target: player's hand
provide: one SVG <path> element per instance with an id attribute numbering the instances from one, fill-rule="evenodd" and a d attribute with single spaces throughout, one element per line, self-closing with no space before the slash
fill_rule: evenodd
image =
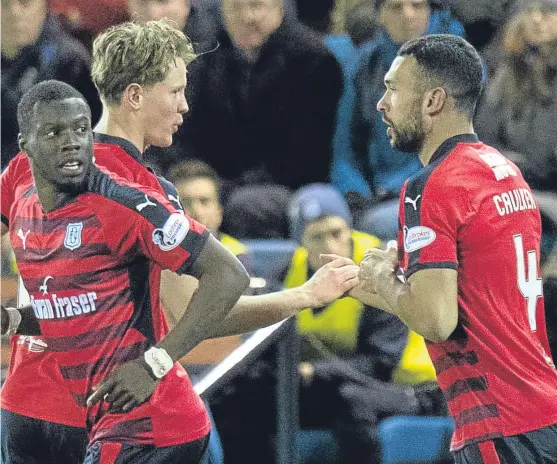
<path id="1" fill-rule="evenodd" d="M 386 250 L 375 248 L 366 250 L 364 257 L 360 264 L 360 268 L 359 279 L 361 283 L 361 290 L 371 293 L 377 293 L 377 286 L 379 281 L 385 281 L 385 279 L 392 279 L 396 276 L 395 272 L 398 264 L 398 254 L 396 242 L 392 241 L 388 243 Z"/>
<path id="2" fill-rule="evenodd" d="M 114 371 L 99 384 L 93 387 L 93 394 L 87 399 L 87 405 L 90 406 L 102 400 L 111 404 L 110 408 L 111 412 L 127 412 L 143 403 L 149 399 L 160 380 L 155 380 L 149 371 L 148 365 L 141 358 L 125 363 Z"/>
<path id="3" fill-rule="evenodd" d="M 306 282 L 299 288 L 307 294 L 309 303 L 308 307 L 317 308 L 325 306 L 337 299 L 341 297 L 358 283 L 359 266 L 358 268 L 351 259 L 341 257 L 334 255 L 321 255 L 322 262 L 327 262 Z"/>

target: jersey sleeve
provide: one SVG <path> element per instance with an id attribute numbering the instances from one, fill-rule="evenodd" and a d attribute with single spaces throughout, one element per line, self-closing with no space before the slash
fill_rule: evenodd
<path id="1" fill-rule="evenodd" d="M 9 228 L 9 222 L 10 210 L 15 198 L 15 191 L 17 184 L 17 176 L 19 155 L 13 159 L 9 163 L 2 173 L 0 189 L 1 194 L 0 209 L 0 213 L 2 222 Z"/>
<path id="2" fill-rule="evenodd" d="M 11 177 L 10 165 L 9 164 L 3 172 L 2 171 L 0 190 L 1 193 L 0 198 L 1 207 L 0 205 L 0 214 L 2 223 L 9 227 L 9 213 L 11 206 L 13 203 L 13 195 Z"/>
<path id="3" fill-rule="evenodd" d="M 209 231 L 202 225 L 175 208 L 162 194 L 155 190 L 136 186 L 126 186 L 120 185 L 113 188 L 111 195 L 114 204 L 106 203 L 106 199 L 101 199 L 102 205 L 93 206 L 101 217 L 106 240 L 115 253 L 124 258 L 128 258 L 134 255 L 141 255 L 149 259 L 161 267 L 182 274 L 188 273 L 204 246 L 209 236 Z"/>
<path id="4" fill-rule="evenodd" d="M 156 176 L 158 181 L 166 197 L 176 209 L 183 212 L 184 210 L 183 206 L 180 199 L 176 187 L 172 183 L 162 176 Z"/>
<path id="5" fill-rule="evenodd" d="M 431 268 L 441 268 L 458 269 L 457 243 L 459 230 L 468 215 L 469 208 L 468 195 L 465 189 L 453 188 L 438 176 L 432 175 L 424 186 L 419 182 L 409 182 L 402 193 L 400 204 L 403 214 L 400 218 L 404 223 L 399 238 L 404 248 L 407 279 L 418 270 Z"/>

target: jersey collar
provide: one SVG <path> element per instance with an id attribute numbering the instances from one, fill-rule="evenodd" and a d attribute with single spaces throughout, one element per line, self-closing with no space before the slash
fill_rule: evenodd
<path id="1" fill-rule="evenodd" d="M 141 163 L 143 162 L 143 155 L 139 149 L 134 145 L 130 141 L 123 138 L 94 132 L 94 142 L 98 143 L 102 143 L 116 145 L 120 147 L 128 154 L 137 161 Z"/>
<path id="2" fill-rule="evenodd" d="M 446 140 L 439 146 L 430 159 L 429 164 L 431 164 L 445 157 L 455 148 L 458 143 L 478 143 L 479 139 L 477 135 L 473 133 L 467 133 L 465 134 L 460 134 L 452 137 Z"/>

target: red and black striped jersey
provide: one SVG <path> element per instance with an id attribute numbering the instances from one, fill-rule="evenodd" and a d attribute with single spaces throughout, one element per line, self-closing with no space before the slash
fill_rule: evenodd
<path id="1" fill-rule="evenodd" d="M 53 356 L 40 337 L 22 337 L 14 336 L 11 340 L 11 355 L 9 373 L 2 389 L 2 407 L 16 413 L 49 421 L 79 427 L 85 427 L 84 408 L 78 408 L 72 398 Z M 138 149 L 124 139 L 103 135 L 95 134 L 95 163 L 127 179 L 155 189 L 166 196 L 176 208 L 182 209 L 174 186 L 163 178 L 157 176 L 140 163 L 141 155 Z M 1 210 L 3 223 L 9 226 L 9 213 L 16 198 L 32 191 L 34 183 L 27 156 L 22 153 L 12 160 L 2 176 Z M 203 430 L 196 439 L 202 436 L 211 427 L 205 410 L 192 388 L 185 406 L 191 413 L 189 425 L 191 431 Z M 152 304 L 158 304 L 159 298 L 160 267 L 152 265 L 149 273 L 150 291 L 146 298 L 150 298 Z M 23 246 L 19 236 L 12 245 Z M 165 331 L 167 324 L 163 321 Z"/>
<path id="2" fill-rule="evenodd" d="M 11 350 L 8 373 L 1 390 L 2 408 L 24 416 L 75 427 L 85 427 L 85 410 L 76 404 L 62 378 L 59 368 L 44 339 L 36 336 L 11 336 L 10 341 Z M 17 198 L 28 195 L 33 191 L 34 183 L 28 157 L 20 152 L 16 157 L 12 159 L 2 174 L 0 210 L 2 223 L 9 227 L 10 223 L 9 218 L 11 208 Z M 15 230 L 16 237 L 12 242 L 13 247 L 26 247 L 27 231 Z"/>
<path id="3" fill-rule="evenodd" d="M 408 277 L 422 269 L 447 268 L 457 269 L 459 322 L 456 330 L 446 342 L 428 344 L 428 349 L 456 425 L 451 448 L 456 450 L 469 443 L 518 434 L 557 423 L 557 373 L 550 355 L 545 325 L 540 265 L 541 218 L 534 196 L 517 167 L 494 149 L 480 142 L 473 133 L 449 138 L 434 154 L 429 164 L 405 183 L 400 195 L 399 234 L 398 238 L 400 264 Z"/>
<path id="4" fill-rule="evenodd" d="M 36 191 L 15 200 L 10 212 L 11 239 L 15 243 L 19 228 L 28 232 L 25 246 L 14 248 L 21 277 L 31 297 L 32 306 L 49 349 L 54 355 L 64 380 L 78 405 L 84 407 L 93 387 L 120 365 L 140 356 L 164 336 L 166 327 L 160 302 L 152 300 L 150 286 L 156 284 L 149 277 L 152 265 L 186 274 L 203 247 L 209 234 L 205 228 L 174 208 L 165 197 L 155 190 L 130 183 L 104 170 L 94 169 L 89 181 L 88 191 L 69 204 L 50 213 L 43 213 Z M 206 423 L 200 420 L 198 430 L 192 430 L 192 421 L 197 413 L 186 406 L 191 403 L 193 392 L 190 380 L 181 366 L 177 362 L 173 369 L 164 377 L 147 403 L 126 414 L 109 414 L 107 404 L 103 403 L 87 409 L 87 420 L 92 442 L 99 440 L 167 446 L 191 441 L 209 432 Z M 201 401 L 197 396 L 198 407 L 202 408 Z"/>

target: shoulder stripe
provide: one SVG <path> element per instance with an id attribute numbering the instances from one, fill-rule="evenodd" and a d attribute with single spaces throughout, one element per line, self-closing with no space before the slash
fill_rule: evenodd
<path id="1" fill-rule="evenodd" d="M 197 256 L 200 249 L 207 240 L 209 233 L 204 229 L 195 229 L 180 210 L 173 211 L 170 206 L 161 203 L 155 196 L 147 193 L 140 188 L 128 185 L 113 178 L 108 174 L 99 170 L 95 169 L 89 179 L 88 191 L 94 193 L 119 204 L 134 212 L 145 219 L 154 227 L 153 236 L 153 241 L 159 240 L 162 244 L 160 248 L 165 250 L 164 246 L 168 246 L 171 250 L 174 246 L 165 243 L 165 234 L 170 233 L 166 229 L 171 230 L 176 243 L 191 256 Z M 191 259 L 186 259 L 179 272 L 183 273 L 187 272 L 192 264 Z M 157 196 L 163 194 L 156 190 L 152 190 Z"/>
<path id="2" fill-rule="evenodd" d="M 138 188 L 127 185 L 119 182 L 100 170 L 95 169 L 89 179 L 88 192 L 97 194 L 107 199 L 115 202 L 133 211 L 147 220 L 157 228 L 164 223 L 170 211 L 152 196 L 150 196 Z"/>

